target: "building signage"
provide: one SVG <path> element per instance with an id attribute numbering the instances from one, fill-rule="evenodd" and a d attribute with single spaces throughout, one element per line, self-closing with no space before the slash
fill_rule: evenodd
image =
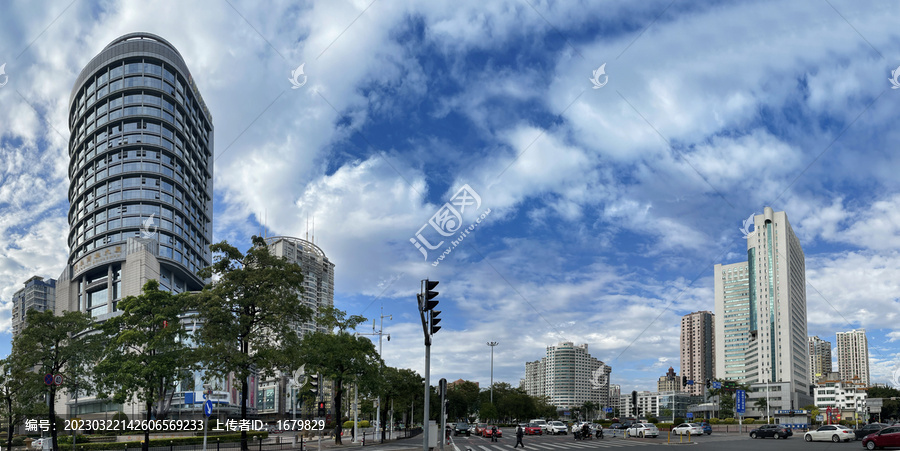
<path id="1" fill-rule="evenodd" d="M 104 249 L 98 250 L 89 254 L 76 262 L 73 266 L 73 273 L 76 275 L 92 267 L 115 260 L 119 260 L 125 258 L 124 246 L 120 245 L 116 245 Z"/>

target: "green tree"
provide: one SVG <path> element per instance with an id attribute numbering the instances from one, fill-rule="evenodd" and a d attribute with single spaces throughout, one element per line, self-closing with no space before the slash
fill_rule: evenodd
<path id="1" fill-rule="evenodd" d="M 175 295 L 167 291 L 160 290 L 158 281 L 151 279 L 145 283 L 141 296 L 129 296 L 118 302 L 117 308 L 122 314 L 109 319 L 100 325 L 107 343 L 103 358 L 97 365 L 95 370 L 100 384 L 99 397 L 103 398 L 111 396 L 116 403 L 124 403 L 136 396 L 146 409 L 146 419 L 165 419 L 168 414 L 180 374 L 195 366 L 195 355 L 187 344 L 187 334 L 179 316 L 187 310 L 187 294 Z M 145 429 L 142 448 L 146 451 L 149 447 L 150 429 Z"/>
<path id="2" fill-rule="evenodd" d="M 495 406 L 489 402 L 485 402 L 487 403 L 482 403 L 481 408 L 479 412 L 479 419 L 484 422 L 490 422 L 495 421 L 498 415 L 497 410 Z"/>
<path id="3" fill-rule="evenodd" d="M 15 427 L 23 423 L 26 418 L 36 415 L 46 415 L 47 405 L 43 402 L 42 392 L 45 386 L 39 376 L 29 371 L 23 366 L 21 361 L 8 357 L 0 361 L 0 401 L 2 401 L 2 413 L 6 420 L 6 448 L 11 450 L 13 434 Z"/>
<path id="4" fill-rule="evenodd" d="M 25 327 L 13 342 L 10 359 L 20 362 L 24 368 L 35 369 L 36 373 L 29 372 L 25 377 L 42 378 L 46 374 L 62 374 L 69 364 L 89 356 L 97 356 L 101 345 L 97 334 L 91 334 L 91 319 L 89 315 L 79 312 L 66 312 L 59 316 L 55 316 L 52 310 L 39 312 L 32 310 L 27 313 Z M 53 384 L 45 385 L 43 392 L 47 394 L 49 403 L 47 411 L 53 449 L 58 450 L 57 414 L 55 408 L 56 400 L 61 388 Z"/>
<path id="5" fill-rule="evenodd" d="M 364 317 L 356 315 L 346 318 L 345 312 L 332 308 L 325 308 L 320 310 L 317 323 L 335 331 L 332 333 L 316 331 L 304 336 L 301 344 L 297 347 L 298 359 L 306 364 L 307 368 L 321 373 L 333 382 L 333 410 L 338 416 L 342 411 L 342 399 L 345 391 L 344 382 L 358 380 L 362 391 L 375 391 L 379 389 L 380 377 L 378 372 L 383 362 L 377 354 L 373 342 L 363 337 L 355 336 L 347 331 L 366 321 Z M 335 421 L 335 444 L 342 444 L 341 435 L 342 425 L 340 421 Z"/>
<path id="6" fill-rule="evenodd" d="M 295 326 L 311 318 L 311 311 L 301 303 L 299 296 L 302 291 L 303 276 L 301 267 L 271 253 L 263 238 L 254 235 L 251 248 L 244 254 L 225 241 L 209 246 L 214 254 L 214 264 L 198 272 L 199 277 L 214 280 L 198 294 L 192 297 L 192 306 L 198 313 L 198 318 L 202 326 L 195 333 L 199 360 L 213 377 L 224 378 L 231 374 L 241 382 L 241 420 L 248 420 L 249 378 L 258 372 L 263 377 L 273 377 L 276 370 L 289 374 L 298 360 L 300 341 Z M 241 431 L 241 448 L 246 451 L 248 447 L 246 431 Z"/>
<path id="7" fill-rule="evenodd" d="M 598 406 L 594 402 L 590 401 L 586 401 L 582 406 L 583 411 L 586 413 L 588 420 L 593 420 L 594 418 L 594 414 L 593 416 L 594 411 Z"/>

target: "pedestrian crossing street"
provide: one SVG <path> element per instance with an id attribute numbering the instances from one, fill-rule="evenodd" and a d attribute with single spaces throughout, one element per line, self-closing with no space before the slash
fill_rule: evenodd
<path id="1" fill-rule="evenodd" d="M 549 451 L 598 449 L 628 447 L 635 446 L 645 446 L 655 444 L 644 441 L 632 441 L 615 439 L 611 440 L 605 439 L 598 439 L 585 442 L 538 443 L 529 443 L 525 441 L 525 450 Z M 457 445 L 460 451 L 467 451 L 468 448 L 472 451 L 509 451 L 513 449 L 514 444 L 498 443 L 492 443 L 489 445 L 471 445 L 467 446 Z"/>

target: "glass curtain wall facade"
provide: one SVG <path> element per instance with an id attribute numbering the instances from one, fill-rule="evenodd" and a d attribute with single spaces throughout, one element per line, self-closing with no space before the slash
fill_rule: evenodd
<path id="1" fill-rule="evenodd" d="M 57 311 L 73 310 L 85 312 L 101 321 L 118 314 L 117 302 L 126 296 L 139 295 L 146 280 L 157 279 L 162 289 L 177 293 L 202 289 L 204 281 L 195 273 L 211 264 L 211 251 L 213 192 L 213 119 L 181 55 L 175 47 L 163 38 L 149 33 L 131 33 L 115 39 L 87 64 L 77 78 L 69 98 L 69 202 L 68 265 L 59 278 Z M 79 410 L 91 408 L 79 401 Z"/>

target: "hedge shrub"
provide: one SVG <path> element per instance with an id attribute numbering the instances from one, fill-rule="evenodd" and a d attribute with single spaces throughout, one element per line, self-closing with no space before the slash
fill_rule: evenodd
<path id="1" fill-rule="evenodd" d="M 89 443 L 77 443 L 75 451 L 121 450 L 126 448 L 135 450 L 141 448 L 142 441 L 129 441 L 127 442 Z M 182 437 L 162 439 L 151 439 L 149 446 L 167 446 L 171 443 L 175 446 L 203 444 L 203 436 L 199 437 Z M 215 437 L 220 442 L 239 442 L 241 439 L 241 434 L 229 434 Z M 248 440 L 252 440 L 258 437 L 266 438 L 269 434 L 265 432 L 247 432 Z M 59 443 L 59 450 L 72 451 L 72 445 Z"/>
<path id="2" fill-rule="evenodd" d="M 371 423 L 367 420 L 363 420 L 359 422 L 359 426 L 363 428 L 366 428 L 371 427 L 370 424 Z"/>

